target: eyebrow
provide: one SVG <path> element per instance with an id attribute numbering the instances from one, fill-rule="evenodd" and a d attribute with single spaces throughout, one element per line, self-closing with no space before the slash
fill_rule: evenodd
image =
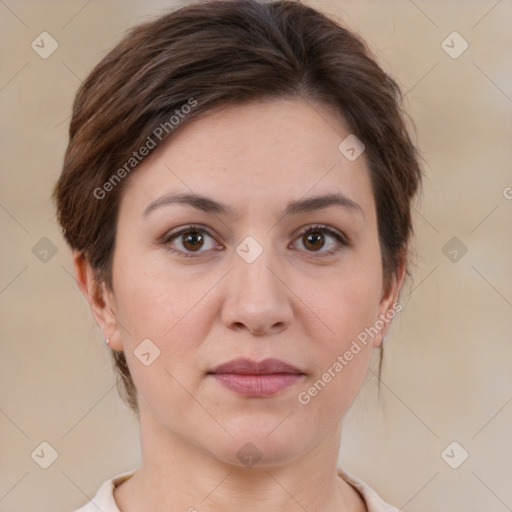
<path id="1" fill-rule="evenodd" d="M 150 203 L 145 209 L 143 213 L 143 218 L 151 212 L 161 207 L 176 204 L 184 204 L 205 212 L 228 216 L 234 218 L 238 216 L 231 206 L 225 205 L 205 196 L 194 193 L 171 193 L 163 196 Z M 321 195 L 293 201 L 289 202 L 283 212 L 283 217 L 316 211 L 333 206 L 340 206 L 350 211 L 357 212 L 364 218 L 363 210 L 359 204 L 341 193 L 330 193 L 332 194 Z"/>

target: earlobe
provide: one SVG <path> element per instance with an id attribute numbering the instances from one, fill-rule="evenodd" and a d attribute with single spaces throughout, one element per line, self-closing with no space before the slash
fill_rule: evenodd
<path id="1" fill-rule="evenodd" d="M 387 335 L 387 332 L 393 319 L 398 312 L 402 310 L 402 305 L 398 303 L 398 299 L 403 283 L 405 275 L 406 267 L 405 261 L 402 259 L 392 277 L 387 290 L 383 295 L 379 307 L 379 318 L 376 322 L 379 328 L 379 334 L 374 338 L 373 343 L 374 347 L 377 347 L 383 343 Z"/>
<path id="2" fill-rule="evenodd" d="M 107 290 L 106 284 L 97 280 L 94 270 L 81 251 L 73 251 L 73 262 L 76 280 L 78 286 L 88 303 L 94 318 L 102 334 L 104 340 L 109 340 L 108 347 L 122 351 L 122 347 L 116 315 L 115 303 L 113 299 L 113 294 Z"/>

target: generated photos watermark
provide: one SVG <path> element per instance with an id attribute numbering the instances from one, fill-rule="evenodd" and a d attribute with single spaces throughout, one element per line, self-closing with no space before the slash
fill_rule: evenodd
<path id="1" fill-rule="evenodd" d="M 334 378 L 353 360 L 355 356 L 361 352 L 363 346 L 366 347 L 368 343 L 377 335 L 381 332 L 384 327 L 391 322 L 398 312 L 402 311 L 403 307 L 401 303 L 394 303 L 392 307 L 384 313 L 379 316 L 373 326 L 366 328 L 357 335 L 356 339 L 352 340 L 351 346 L 342 355 L 338 355 L 337 359 L 333 363 L 322 375 L 316 382 L 305 391 L 300 392 L 297 397 L 299 403 L 306 405 L 325 388 L 328 383 Z"/>
<path id="2" fill-rule="evenodd" d="M 153 130 L 152 134 L 148 136 L 144 144 L 138 150 L 133 152 L 131 157 L 115 172 L 111 176 L 102 186 L 94 189 L 93 194 L 96 199 L 101 200 L 105 198 L 107 194 L 113 190 L 117 184 L 121 182 L 150 152 L 160 142 L 172 131 L 173 131 L 198 103 L 194 98 L 190 98 L 187 102 L 178 109 L 176 109 L 174 114 L 166 121 Z"/>

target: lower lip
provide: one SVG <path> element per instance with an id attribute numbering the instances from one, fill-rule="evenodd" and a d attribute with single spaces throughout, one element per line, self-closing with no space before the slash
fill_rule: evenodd
<path id="1" fill-rule="evenodd" d="M 231 390 L 243 395 L 250 397 L 266 397 L 271 396 L 291 386 L 301 380 L 304 374 L 289 374 L 283 373 L 281 374 L 253 375 L 233 374 L 212 374 L 219 382 Z"/>

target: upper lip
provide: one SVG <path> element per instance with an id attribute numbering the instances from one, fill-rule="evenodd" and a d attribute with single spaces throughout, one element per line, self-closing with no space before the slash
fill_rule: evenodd
<path id="1" fill-rule="evenodd" d="M 294 366 L 281 360 L 273 358 L 268 358 L 261 361 L 256 361 L 245 358 L 238 358 L 219 365 L 213 370 L 207 373 L 224 374 L 260 375 L 289 373 L 287 374 L 302 374 L 303 372 Z"/>

